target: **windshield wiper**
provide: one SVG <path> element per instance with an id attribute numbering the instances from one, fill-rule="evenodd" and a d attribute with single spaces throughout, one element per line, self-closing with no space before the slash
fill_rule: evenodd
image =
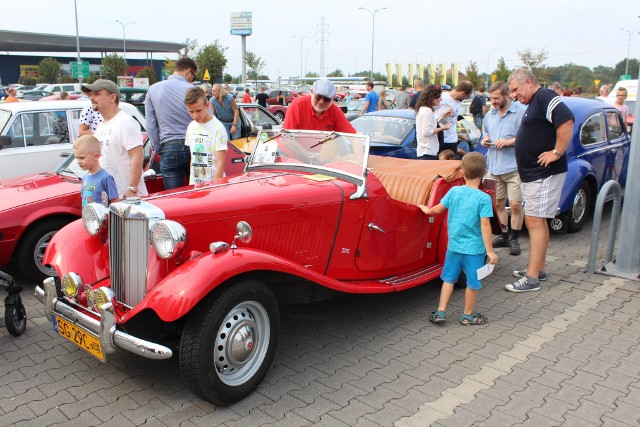
<path id="1" fill-rule="evenodd" d="M 336 138 L 339 136 L 335 131 L 332 131 L 331 133 L 317 143 L 309 147 L 310 149 L 313 148 L 314 148 Z"/>

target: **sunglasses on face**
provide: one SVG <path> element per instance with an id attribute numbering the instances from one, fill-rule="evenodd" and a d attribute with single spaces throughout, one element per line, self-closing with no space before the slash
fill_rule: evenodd
<path id="1" fill-rule="evenodd" d="M 317 94 L 315 94 L 315 96 L 316 102 L 320 102 L 321 100 L 327 103 L 332 101 L 331 98 Z"/>

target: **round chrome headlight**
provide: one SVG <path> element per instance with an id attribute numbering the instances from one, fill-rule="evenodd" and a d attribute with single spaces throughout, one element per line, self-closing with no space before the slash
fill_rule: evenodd
<path id="1" fill-rule="evenodd" d="M 64 295 L 70 298 L 75 298 L 78 292 L 83 286 L 83 282 L 79 275 L 72 273 L 67 273 L 62 277 L 61 281 L 61 285 L 62 291 Z"/>
<path id="2" fill-rule="evenodd" d="M 82 220 L 85 230 L 91 235 L 96 235 L 103 231 L 106 228 L 108 215 L 108 209 L 102 205 L 97 203 L 89 203 L 82 208 Z"/>
<path id="3" fill-rule="evenodd" d="M 158 256 L 164 259 L 169 259 L 177 255 L 184 246 L 186 239 L 186 230 L 182 225 L 174 221 L 168 220 L 161 220 L 154 224 L 151 230 L 151 243 Z"/>

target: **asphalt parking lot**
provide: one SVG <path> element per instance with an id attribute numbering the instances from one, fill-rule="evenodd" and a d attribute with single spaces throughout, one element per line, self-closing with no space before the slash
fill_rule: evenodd
<path id="1" fill-rule="evenodd" d="M 346 296 L 330 302 L 284 309 L 278 350 L 273 365 L 260 387 L 246 399 L 229 407 L 216 407 L 193 396 L 182 381 L 176 360 L 151 361 L 121 351 L 104 364 L 56 335 L 33 294 L 33 286 L 25 284 L 23 295 L 29 318 L 26 333 L 18 338 L 8 335 L 0 317 L 0 426 L 88 425 L 231 426 L 266 425 L 299 426 L 319 425 L 336 426 L 560 426 L 637 426 L 640 422 L 640 283 L 585 273 L 592 227 L 589 222 L 579 234 L 552 235 L 548 256 L 549 279 L 540 292 L 515 294 L 504 291 L 503 286 L 512 280 L 511 271 L 523 267 L 529 250 L 526 234 L 521 238 L 523 254 L 518 257 L 509 256 L 507 248 L 498 250 L 501 260 L 479 295 L 478 310 L 489 318 L 487 326 L 462 326 L 457 321 L 463 305 L 463 292 L 454 293 L 448 313 L 449 321 L 441 326 L 429 323 L 428 315 L 436 306 L 440 289 L 437 282 L 394 295 Z M 604 246 L 608 227 L 607 217 L 600 241 Z"/>

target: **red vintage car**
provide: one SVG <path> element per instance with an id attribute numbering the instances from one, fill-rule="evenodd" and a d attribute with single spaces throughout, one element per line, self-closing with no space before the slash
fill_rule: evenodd
<path id="1" fill-rule="evenodd" d="M 81 220 L 64 227 L 52 239 L 43 260 L 57 271 L 60 279 L 48 278 L 35 290 L 57 333 L 104 361 L 117 347 L 151 359 L 166 359 L 176 353 L 184 380 L 195 395 L 222 406 L 249 395 L 264 377 L 275 354 L 279 328 L 279 304 L 317 301 L 341 293 L 390 293 L 422 285 L 440 276 L 447 246 L 446 215 L 425 216 L 416 204 L 436 205 L 450 188 L 463 184 L 459 161 L 419 161 L 369 156 L 369 136 L 307 131 L 283 131 L 273 134 L 261 133 L 243 174 L 209 185 L 114 203 L 108 208 L 96 203 L 84 207 Z"/>

